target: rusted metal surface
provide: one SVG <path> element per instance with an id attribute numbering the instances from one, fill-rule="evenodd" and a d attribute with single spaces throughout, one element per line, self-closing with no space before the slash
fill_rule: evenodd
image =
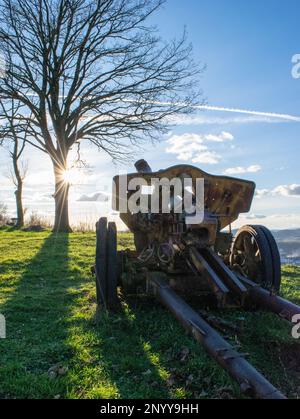
<path id="1" fill-rule="evenodd" d="M 129 200 L 130 196 L 137 191 L 128 191 L 128 183 L 136 177 L 141 177 L 148 186 L 152 185 L 152 179 L 191 179 L 193 187 L 191 194 L 195 199 L 195 186 L 197 179 L 204 179 L 204 218 L 198 224 L 192 225 L 188 223 L 186 212 L 178 214 L 171 205 L 170 211 L 166 214 L 160 209 L 159 213 L 151 213 L 151 198 L 146 192 L 148 205 L 145 213 L 141 212 L 134 214 L 129 212 L 119 214 L 122 220 L 134 234 L 134 239 L 140 262 L 151 267 L 158 267 L 162 270 L 170 272 L 174 270 L 175 265 L 185 260 L 185 264 L 191 268 L 189 273 L 182 269 L 183 274 L 194 274 L 206 280 L 208 288 L 212 290 L 216 297 L 220 306 L 224 305 L 228 292 L 243 305 L 248 290 L 238 278 L 236 272 L 248 275 L 251 280 L 268 285 L 270 289 L 278 291 L 280 284 L 280 260 L 276 244 L 270 232 L 263 227 L 255 226 L 246 226 L 239 230 L 237 237 L 231 247 L 232 238 L 231 227 L 229 233 L 225 233 L 221 230 L 237 219 L 240 213 L 249 211 L 256 186 L 253 182 L 222 176 L 213 176 L 195 167 L 187 165 L 174 166 L 168 169 L 156 172 L 152 172 L 150 165 L 144 160 L 140 160 L 135 165 L 138 172 L 125 176 L 115 176 L 114 181 L 114 209 L 119 210 L 120 197 L 118 193 L 120 182 L 127 188 L 127 194 L 123 199 Z M 160 202 L 162 193 L 161 187 L 158 192 Z M 169 195 L 170 204 L 175 197 Z"/>
<path id="2" fill-rule="evenodd" d="M 206 261 L 210 264 L 212 270 L 219 275 L 228 287 L 233 293 L 237 294 L 240 299 L 241 306 L 243 305 L 247 294 L 247 288 L 243 284 L 237 277 L 226 265 L 219 256 L 215 253 L 209 248 L 201 250 L 201 252 Z"/>
<path id="3" fill-rule="evenodd" d="M 141 159 L 135 163 L 135 167 L 138 173 L 152 173 L 152 170 L 148 163 L 145 160 Z"/>
<path id="4" fill-rule="evenodd" d="M 120 198 L 118 192 L 120 181 L 126 184 L 128 190 L 128 182 L 139 176 L 150 186 L 153 178 L 165 179 L 186 178 L 192 179 L 193 185 L 191 195 L 195 200 L 195 187 L 196 179 L 204 179 L 204 217 L 198 224 L 192 225 L 188 221 L 186 212 L 178 214 L 175 210 L 175 202 L 178 192 L 168 195 L 169 213 L 151 211 L 151 200 L 149 194 L 145 213 L 141 212 L 134 214 L 129 212 L 120 214 L 121 219 L 133 233 L 136 252 L 122 252 L 122 273 L 119 283 L 126 294 L 154 292 L 157 297 L 220 365 L 239 383 L 242 391 L 251 396 L 268 399 L 284 399 L 284 395 L 271 384 L 238 352 L 209 325 L 209 319 L 219 327 L 221 322 L 208 316 L 207 322 L 180 298 L 174 291 L 199 297 L 205 295 L 213 296 L 220 309 L 226 305 L 243 306 L 245 302 L 250 300 L 290 321 L 295 314 L 300 314 L 300 307 L 275 295 L 280 289 L 280 259 L 276 243 L 270 231 L 262 226 L 245 226 L 240 229 L 234 241 L 230 224 L 237 219 L 240 213 L 249 212 L 256 185 L 252 182 L 221 176 L 212 176 L 194 167 L 185 165 L 172 167 L 168 169 L 153 173 L 148 163 L 144 159 L 136 162 L 137 173 L 131 174 L 125 178 L 118 176 L 114 178 L 114 210 L 119 210 Z M 96 273 L 100 280 L 97 284 L 98 301 L 101 300 L 101 265 L 103 245 L 98 226 L 97 231 L 98 239 L 97 243 L 98 263 L 96 257 Z M 116 273 L 114 269 L 111 275 L 113 281 L 106 280 L 108 295 L 116 296 Z M 127 201 L 135 191 L 127 191 L 127 195 L 121 198 Z M 116 260 L 116 250 L 109 251 L 112 260 Z M 221 231 L 229 225 L 229 232 Z"/>
<path id="5" fill-rule="evenodd" d="M 226 303 L 226 299 L 229 292 L 229 290 L 216 273 L 206 261 L 203 257 L 198 251 L 198 250 L 193 247 L 189 248 L 189 256 L 192 263 L 198 272 L 203 274 L 204 272 L 208 281 L 209 286 L 216 297 L 218 302 L 218 306 L 221 308 L 225 307 Z"/>
<path id="6" fill-rule="evenodd" d="M 277 389 L 250 364 L 246 360 L 242 354 L 238 352 L 226 341 L 197 313 L 188 305 L 173 291 L 162 277 L 161 273 L 154 273 L 148 274 L 148 281 L 156 296 L 174 315 L 184 328 L 192 334 L 197 341 L 201 343 L 206 350 L 239 384 L 242 392 L 250 396 L 265 399 L 285 399 L 285 396 Z"/>
<path id="7" fill-rule="evenodd" d="M 297 305 L 274 294 L 270 293 L 270 291 L 264 289 L 254 282 L 245 277 L 239 276 L 239 277 L 248 287 L 248 295 L 251 301 L 259 306 L 264 309 L 270 311 L 291 322 L 292 322 L 294 315 L 300 315 L 300 307 Z"/>
<path id="8" fill-rule="evenodd" d="M 241 213 L 247 213 L 250 209 L 255 190 L 255 184 L 254 182 L 223 176 L 217 176 L 211 175 L 195 167 L 187 165 L 180 165 L 172 167 L 168 169 L 157 172 L 149 172 L 150 166 L 144 161 L 148 167 L 146 172 L 139 172 L 150 187 L 152 178 L 166 178 L 170 180 L 184 176 L 192 179 L 195 186 L 196 179 L 204 179 L 205 185 L 205 207 L 208 213 L 217 216 L 219 220 L 219 226 L 221 230 L 236 220 Z M 138 217 L 130 214 L 120 214 L 123 221 L 131 231 L 135 231 L 137 226 Z M 114 192 L 113 196 L 114 210 L 119 211 L 119 195 L 118 195 L 120 180 L 120 176 L 114 177 Z M 137 173 L 127 175 L 127 184 L 133 179 L 137 177 Z M 147 232 L 147 226 L 139 226 Z"/>

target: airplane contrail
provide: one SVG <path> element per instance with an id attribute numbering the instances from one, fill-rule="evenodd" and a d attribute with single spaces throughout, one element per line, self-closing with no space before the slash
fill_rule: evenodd
<path id="1" fill-rule="evenodd" d="M 297 116 L 288 114 L 274 113 L 257 111 L 249 110 L 234 108 L 221 107 L 217 106 L 203 105 L 197 105 L 199 106 L 194 106 L 195 109 L 200 109 L 212 111 L 226 112 L 235 113 L 245 114 L 249 115 L 262 116 L 272 118 L 277 118 L 291 121 L 300 122 L 300 116 Z"/>
<path id="2" fill-rule="evenodd" d="M 194 109 L 199 109 L 203 110 L 223 112 L 236 113 L 251 115 L 256 116 L 262 116 L 264 117 L 281 119 L 288 121 L 300 122 L 300 116 L 291 115 L 289 114 L 277 113 L 258 111 L 244 109 L 224 107 L 209 105 L 191 105 L 190 107 Z M 174 104 L 167 102 L 144 101 L 146 102 L 151 104 L 151 103 L 164 106 L 169 106 L 171 105 L 181 107 L 187 104 L 178 102 Z M 122 100 L 125 102 L 128 100 Z"/>
<path id="3" fill-rule="evenodd" d="M 224 107 L 211 105 L 195 105 L 190 108 L 212 111 L 232 113 L 236 113 L 256 116 L 260 116 L 264 117 L 281 119 L 287 121 L 300 122 L 300 116 L 290 115 L 291 114 L 278 113 L 259 111 L 243 109 L 235 108 Z M 148 104 L 154 103 L 153 104 L 169 106 L 174 104 L 167 102 L 144 101 L 150 103 Z M 180 107 L 187 105 L 184 103 L 178 103 L 174 105 Z M 132 100 L 128 100 L 124 99 L 120 102 L 135 102 Z M 30 94 L 26 96 L 38 96 L 34 94 Z M 89 116 L 87 115 L 82 119 L 85 119 Z"/>

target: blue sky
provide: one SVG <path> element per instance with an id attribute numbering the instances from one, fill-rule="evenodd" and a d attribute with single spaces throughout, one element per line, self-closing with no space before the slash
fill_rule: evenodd
<path id="1" fill-rule="evenodd" d="M 156 24 L 163 38 L 168 39 L 179 36 L 186 24 L 189 40 L 193 43 L 195 60 L 207 64 L 207 69 L 201 77 L 200 84 L 208 105 L 219 107 L 300 116 L 300 80 L 292 77 L 292 57 L 300 52 L 300 39 L 299 28 L 300 0 L 253 0 L 170 0 L 152 19 L 152 23 Z M 241 217 L 240 223 L 259 221 L 272 228 L 300 227 L 300 182 L 299 167 L 300 145 L 299 139 L 300 121 L 291 121 L 276 117 L 206 110 L 196 112 L 194 119 L 183 120 L 155 147 L 150 146 L 136 157 L 145 157 L 156 170 L 180 163 L 192 163 L 184 153 L 184 143 L 187 151 L 199 144 L 205 147 L 202 152 L 194 152 L 190 159 L 200 162 L 195 165 L 210 173 L 217 174 L 231 173 L 236 176 L 253 180 L 257 183 L 258 195 L 255 199 L 251 214 Z M 93 195 L 101 189 L 101 181 L 118 173 L 119 168 L 112 165 L 108 159 L 90 147 L 84 147 L 84 156 L 93 168 L 73 186 L 71 200 L 73 218 L 94 219 L 102 210 L 100 202 L 78 202 L 77 199 L 83 194 Z M 25 204 L 30 208 L 49 215 L 53 214 L 53 203 L 49 196 L 53 188 L 50 162 L 35 151 L 28 150 L 27 155 L 30 160 L 30 170 L 25 189 Z M 7 170 L 7 156 L 1 151 L 0 162 L 0 201 L 8 202 L 9 208 L 13 210 L 13 198 L 11 186 L 4 175 Z"/>

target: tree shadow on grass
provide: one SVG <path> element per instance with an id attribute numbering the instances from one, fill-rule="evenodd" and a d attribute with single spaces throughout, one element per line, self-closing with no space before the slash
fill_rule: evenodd
<path id="1" fill-rule="evenodd" d="M 4 304 L 0 308 L 1 313 L 5 315 L 7 328 L 7 338 L 0 341 L 1 360 L 0 373 L 0 398 L 31 398 L 52 397 L 63 391 L 63 383 L 58 380 L 51 380 L 47 372 L 52 365 L 64 361 L 70 356 L 70 350 L 65 343 L 67 335 L 67 326 L 66 321 L 73 298 L 72 294 L 67 289 L 73 285 L 74 279 L 69 269 L 68 250 L 69 238 L 67 234 L 50 234 L 44 241 L 40 248 L 23 272 L 15 287 Z"/>
<path id="2" fill-rule="evenodd" d="M 122 302 L 122 310 L 119 315 L 99 313 L 97 338 L 101 343 L 100 359 L 110 378 L 118 387 L 120 396 L 124 398 L 178 398 L 182 399 L 193 398 L 222 398 L 225 388 L 231 398 L 240 396 L 240 392 L 227 373 L 210 358 L 193 338 L 186 334 L 182 328 L 169 312 L 154 299 L 147 297 L 126 297 Z"/>
<path id="3" fill-rule="evenodd" d="M 96 304 L 92 304 L 89 311 L 73 317 L 69 330 L 69 343 L 78 354 L 79 362 L 74 367 L 70 384 L 73 390 L 68 397 L 103 398 L 165 398 L 171 396 L 167 382 L 169 374 L 160 361 L 158 353 L 153 350 L 151 342 L 156 336 L 149 337 L 151 317 L 147 322 L 141 308 L 136 309 L 129 305 L 123 298 L 119 312 L 111 313 L 96 308 Z M 171 343 L 170 338 L 165 347 L 169 348 Z M 89 377 L 88 384 L 86 379 L 87 375 Z M 93 294 L 93 303 L 95 298 Z"/>
<path id="4" fill-rule="evenodd" d="M 96 320 L 95 287 L 89 278 L 84 278 L 80 265 L 86 257 L 81 255 L 82 261 L 76 252 L 82 252 L 82 243 L 76 250 L 70 245 L 70 235 L 60 233 L 47 236 L 34 256 L 23 270 L 18 261 L 15 269 L 20 278 L 10 285 L 9 297 L 0 308 L 0 312 L 5 315 L 7 324 L 7 339 L 0 341 L 0 398 L 66 398 L 165 397 L 169 395 L 166 379 L 168 373 L 159 365 L 159 359 L 152 353 L 150 344 L 143 337 L 143 330 L 145 326 L 124 302 L 121 311 L 116 314 L 101 313 Z M 58 364 L 69 369 L 65 375 L 53 377 L 48 373 L 48 369 Z M 13 269 L 8 263 L 3 269 Z"/>
<path id="5" fill-rule="evenodd" d="M 51 234 L 45 237 L 39 235 L 31 236 L 28 245 L 38 249 L 34 257 L 25 266 L 21 265 L 28 257 L 16 259 L 19 252 L 15 252 L 16 263 L 9 256 L 1 267 L 3 278 L 12 277 L 11 271 L 15 270 L 16 280 L 0 281 L 0 291 L 3 299 L 6 292 L 9 297 L 0 308 L 0 312 L 5 314 L 7 322 L 7 339 L 0 341 L 0 398 L 51 398 L 55 397 L 82 398 L 138 398 L 195 397 L 202 392 L 218 398 L 218 389 L 214 390 L 215 386 L 226 388 L 232 384 L 227 374 L 223 371 L 199 349 L 197 343 L 187 337 L 168 312 L 151 299 L 131 298 L 122 299 L 122 309 L 117 313 L 100 312 L 96 317 L 95 290 L 94 282 L 84 274 L 93 258 L 94 242 L 88 249 L 85 236 L 70 236 L 66 234 Z M 67 375 L 51 378 L 48 373 L 49 368 L 58 364 L 68 367 Z M 190 355 L 185 363 L 180 361 L 182 347 L 190 348 Z M 22 235 L 19 242 L 20 250 L 26 252 L 26 241 Z M 255 332 L 255 345 L 257 346 L 257 324 L 252 321 Z M 268 353 L 262 344 L 262 353 Z M 11 245 L 17 246 L 18 238 Z"/>

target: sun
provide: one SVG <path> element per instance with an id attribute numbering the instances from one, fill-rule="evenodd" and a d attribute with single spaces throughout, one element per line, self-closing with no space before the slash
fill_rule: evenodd
<path id="1" fill-rule="evenodd" d="M 70 167 L 72 168 L 67 169 L 64 171 L 63 171 L 62 175 L 64 182 L 69 184 L 72 185 L 81 183 L 83 179 L 83 175 L 79 169 L 75 167 Z"/>

